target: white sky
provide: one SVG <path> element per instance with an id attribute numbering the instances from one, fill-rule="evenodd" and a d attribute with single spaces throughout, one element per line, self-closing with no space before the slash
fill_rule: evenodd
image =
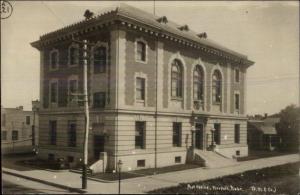
<path id="1" fill-rule="evenodd" d="M 299 101 L 299 2 L 279 2 L 261 1 L 247 2 L 243 1 L 227 2 L 210 2 L 194 1 L 188 2 L 170 1 L 166 2 L 160 1 L 155 3 L 155 11 L 157 16 L 166 15 L 168 19 L 180 24 L 188 24 L 190 28 L 197 32 L 206 32 L 209 38 L 229 48 L 246 55 L 256 63 L 248 69 L 247 80 L 247 108 L 249 114 L 262 113 L 274 113 L 292 103 L 298 105 Z M 117 5 L 118 1 L 104 2 L 99 1 L 87 2 L 56 2 L 47 1 L 41 2 L 15 2 L 11 2 L 14 9 L 11 17 L 1 21 L 1 105 L 5 107 L 14 107 L 22 105 L 27 109 L 31 109 L 31 101 L 39 98 L 39 52 L 30 46 L 30 42 L 38 40 L 40 35 L 60 28 L 64 26 L 83 19 L 83 13 L 87 8 L 96 13 Z M 154 1 L 144 2 L 125 2 L 144 10 L 153 13 Z"/>

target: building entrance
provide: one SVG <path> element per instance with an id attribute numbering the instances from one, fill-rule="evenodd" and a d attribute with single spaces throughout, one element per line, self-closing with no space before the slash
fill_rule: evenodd
<path id="1" fill-rule="evenodd" d="M 95 135 L 94 138 L 94 157 L 97 161 L 98 160 L 100 156 L 100 152 L 104 152 L 105 137 L 102 135 Z"/>
<path id="2" fill-rule="evenodd" d="M 196 123 L 195 126 L 195 146 L 198 150 L 199 149 L 203 150 L 203 124 L 201 123 Z"/>

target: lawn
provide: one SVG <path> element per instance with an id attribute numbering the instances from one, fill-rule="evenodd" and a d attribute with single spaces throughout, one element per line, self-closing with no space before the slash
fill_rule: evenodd
<path id="1" fill-rule="evenodd" d="M 245 161 L 258 159 L 263 158 L 278 156 L 286 155 L 296 153 L 294 152 L 289 152 L 277 151 L 273 151 L 257 150 L 249 150 L 249 152 L 248 156 L 243 157 L 239 157 L 238 156 L 237 161 Z"/>
<path id="2" fill-rule="evenodd" d="M 14 169 L 22 171 L 40 169 L 60 170 L 67 170 L 68 168 L 66 165 L 62 167 L 60 162 L 56 161 L 51 161 L 39 159 L 37 159 L 35 154 L 33 153 L 23 153 L 21 154 L 13 154 L 3 155 L 2 158 L 2 166 L 7 168 Z"/>
<path id="3" fill-rule="evenodd" d="M 183 183 L 177 186 L 159 189 L 153 191 L 147 192 L 153 194 L 252 194 L 298 194 L 300 191 L 299 183 L 300 184 L 299 172 L 300 162 L 294 163 L 272 167 L 255 170 L 247 171 L 243 173 L 223 177 L 209 180 L 190 183 Z"/>
<path id="4" fill-rule="evenodd" d="M 122 172 L 121 177 L 123 179 L 133 178 L 137 177 L 146 176 L 171 172 L 184 170 L 196 168 L 200 168 L 200 166 L 199 165 L 191 164 L 178 164 L 180 165 L 175 165 L 166 167 L 156 168 L 152 168 L 137 170 L 126 172 Z M 89 175 L 89 177 L 98 179 L 107 180 L 111 181 L 118 180 L 118 173 L 96 173 L 98 174 Z"/>
<path id="5" fill-rule="evenodd" d="M 50 161 L 39 159 L 31 159 L 27 160 L 17 161 L 16 164 L 22 165 L 28 167 L 40 169 L 60 170 L 67 170 L 68 168 L 66 164 L 64 163 L 60 163 L 57 161 Z"/>
<path id="6" fill-rule="evenodd" d="M 18 170 L 23 171 L 30 170 L 34 169 L 32 167 L 24 166 L 24 164 L 20 162 L 22 161 L 29 160 L 34 158 L 36 157 L 34 153 L 27 153 L 23 154 L 12 154 L 2 155 L 2 160 L 1 158 L 2 166 L 6 168 Z"/>

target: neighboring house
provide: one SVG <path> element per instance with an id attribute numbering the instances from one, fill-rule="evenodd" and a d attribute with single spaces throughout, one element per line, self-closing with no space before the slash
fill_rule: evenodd
<path id="1" fill-rule="evenodd" d="M 38 136 L 38 115 L 31 111 L 27 111 L 23 110 L 23 105 L 16 108 L 3 108 L 1 105 L 1 148 L 2 154 L 13 153 L 17 153 L 30 152 L 34 149 L 37 144 Z M 32 137 L 36 137 L 34 143 Z M 35 127 L 35 131 L 33 131 L 33 127 Z"/>
<path id="2" fill-rule="evenodd" d="M 280 142 L 281 144 L 281 139 L 277 132 L 276 127 L 280 120 L 280 118 L 277 118 L 269 117 L 261 120 L 257 120 L 253 119 L 248 120 L 248 143 L 249 149 L 258 150 L 273 150 L 278 149 Z"/>
<path id="3" fill-rule="evenodd" d="M 143 168 L 167 166 L 186 162 L 187 153 L 191 147 L 197 150 L 209 150 L 213 138 L 216 145 L 215 150 L 223 155 L 231 158 L 236 155 L 244 156 L 248 155 L 247 136 L 247 122 L 245 102 L 246 71 L 254 62 L 248 60 L 246 56 L 228 49 L 206 38 L 206 33 L 196 34 L 186 25 L 178 25 L 168 20 L 166 16 L 160 17 L 156 16 L 127 5 L 122 4 L 115 9 L 42 36 L 31 45 L 40 51 L 40 90 L 41 107 L 40 112 L 40 132 L 39 157 L 46 159 L 64 158 L 71 162 L 79 163 L 82 159 L 84 131 L 84 110 L 82 101 L 77 101 L 72 94 L 83 92 L 82 45 L 72 41 L 72 37 L 78 40 L 87 39 L 89 43 L 94 43 L 89 48 L 89 67 L 88 86 L 90 113 L 89 162 L 91 163 L 99 158 L 101 152 L 106 152 L 107 158 L 108 170 L 116 169 L 116 163 L 122 159 L 124 171 Z"/>

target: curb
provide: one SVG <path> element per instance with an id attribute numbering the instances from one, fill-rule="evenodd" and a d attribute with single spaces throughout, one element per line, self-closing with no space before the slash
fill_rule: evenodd
<path id="1" fill-rule="evenodd" d="M 108 180 L 100 179 L 89 176 L 87 176 L 87 179 L 94 181 L 105 183 L 115 183 L 119 181 L 117 180 L 115 180 L 111 181 L 113 180 Z M 77 174 L 81 174 L 81 172 L 76 170 L 70 169 L 69 171 Z"/>
<path id="2" fill-rule="evenodd" d="M 119 181 L 117 180 L 113 181 L 109 180 L 105 180 L 91 177 L 88 176 L 87 178 L 90 180 L 104 183 L 115 183 Z"/>
<path id="3" fill-rule="evenodd" d="M 2 170 L 2 174 L 3 173 L 15 176 L 26 179 L 41 183 L 52 186 L 63 189 L 68 190 L 71 192 L 83 193 L 87 193 L 86 192 L 85 190 L 77 189 L 79 188 L 74 188 L 63 185 L 50 182 L 35 178 L 27 176 L 21 175 L 22 174 L 13 173 L 8 171 Z"/>

